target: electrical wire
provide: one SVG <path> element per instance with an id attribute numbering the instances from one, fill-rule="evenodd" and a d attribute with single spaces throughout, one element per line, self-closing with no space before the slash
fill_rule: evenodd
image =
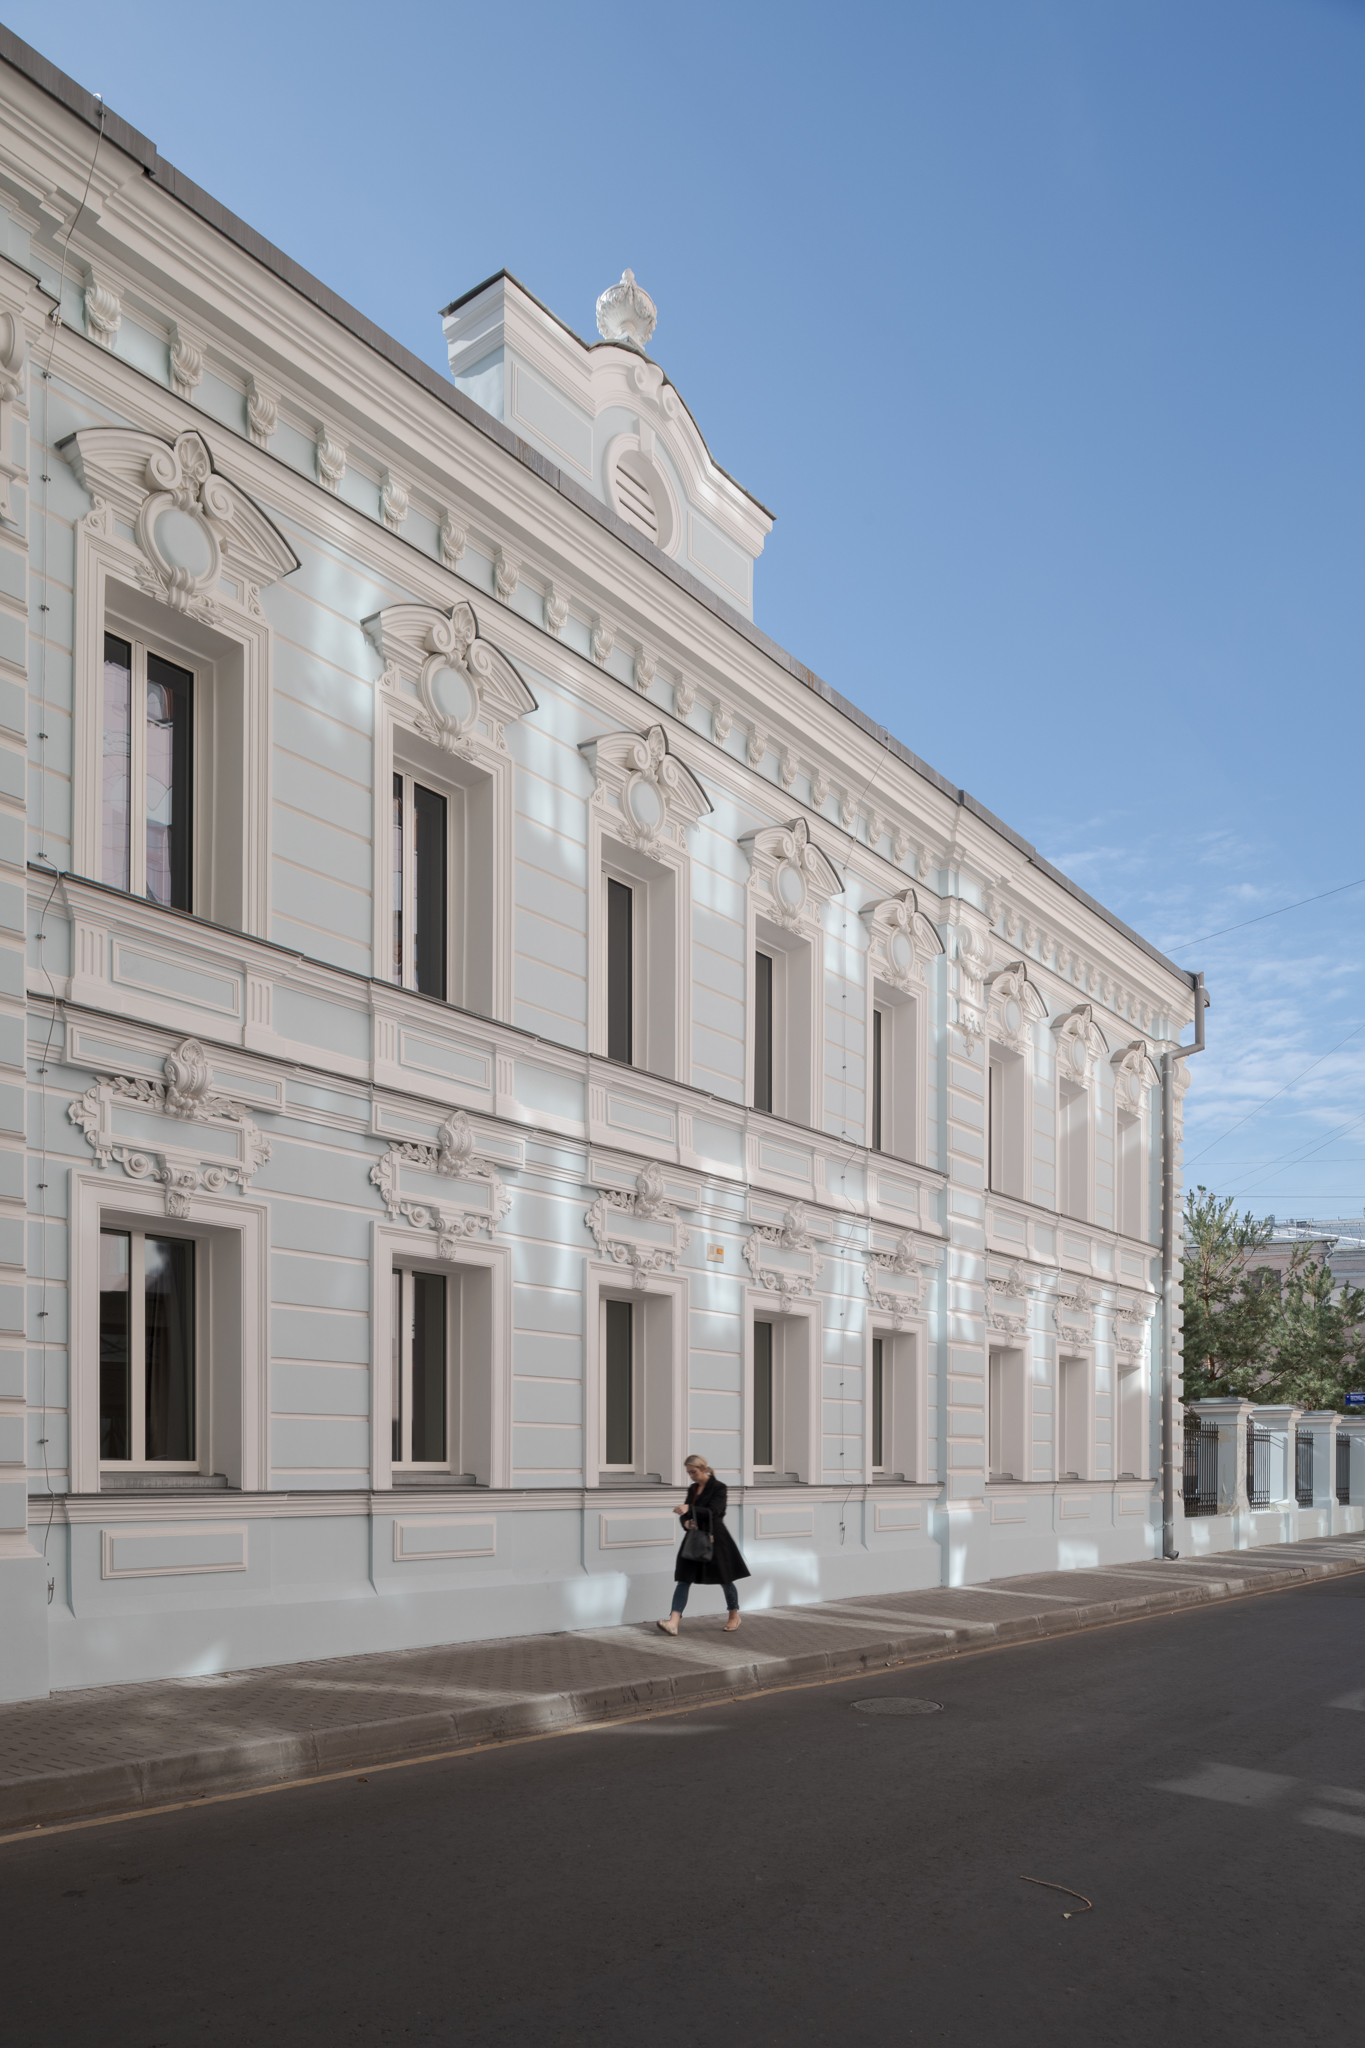
<path id="1" fill-rule="evenodd" d="M 1365 1028 L 1365 1021 L 1355 1027 L 1326 1052 L 1318 1057 L 1296 1077 L 1247 1113 L 1185 1163 L 1186 1175 L 1194 1163 L 1266 1107 L 1298 1085 L 1310 1073 Z"/>
<path id="2" fill-rule="evenodd" d="M 1198 945 L 1311 904 L 1365 885 L 1365 877 L 1354 882 L 1336 887 L 1290 904 L 1196 938 L 1173 942 L 1172 951 Z"/>

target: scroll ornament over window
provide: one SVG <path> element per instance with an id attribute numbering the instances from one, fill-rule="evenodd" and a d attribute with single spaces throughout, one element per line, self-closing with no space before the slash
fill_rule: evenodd
<path id="1" fill-rule="evenodd" d="M 1022 1265 L 1015 1260 L 1003 1274 L 987 1271 L 984 1281 L 985 1303 L 985 1320 L 988 1332 L 1000 1336 L 1017 1339 L 1026 1335 L 1029 1318 L 1029 1279 Z"/>
<path id="2" fill-rule="evenodd" d="M 600 1253 L 632 1271 L 635 1287 L 643 1288 L 651 1274 L 672 1272 L 690 1241 L 690 1232 L 679 1223 L 676 1205 L 669 1198 L 661 1167 L 651 1161 L 637 1176 L 634 1190 L 603 1189 L 583 1217 Z"/>
<path id="3" fill-rule="evenodd" d="M 1160 1087 L 1160 1077 L 1145 1040 L 1137 1039 L 1114 1055 L 1112 1061 L 1116 1108 L 1131 1114 L 1140 1115 L 1148 1109 L 1150 1090 Z"/>
<path id="4" fill-rule="evenodd" d="M 455 1110 L 440 1127 L 435 1144 L 396 1142 L 371 1169 L 370 1178 L 382 1197 L 390 1220 L 403 1219 L 417 1230 L 434 1232 L 437 1238 L 436 1256 L 450 1261 L 456 1257 L 460 1243 L 482 1233 L 491 1237 L 511 1206 L 512 1196 L 492 1163 L 476 1154 L 476 1135 L 464 1110 Z M 450 1199 L 427 1195 L 423 1182 L 433 1177 L 451 1183 Z"/>
<path id="5" fill-rule="evenodd" d="M 164 1186 L 167 1217 L 188 1218 L 192 1196 L 235 1186 L 245 1193 L 258 1169 L 271 1157 L 271 1144 L 244 1109 L 212 1091 L 212 1076 L 204 1046 L 189 1038 L 165 1057 L 163 1080 L 102 1077 L 68 1107 L 69 1119 L 82 1130 L 102 1169 L 116 1161 L 132 1179 L 156 1181 Z M 194 1147 L 176 1135 L 159 1138 L 154 1120 L 198 1126 L 200 1143 Z"/>
<path id="6" fill-rule="evenodd" d="M 396 694 L 401 702 L 405 682 L 415 693 L 412 722 L 416 731 L 433 745 L 464 758 L 474 758 L 481 743 L 506 754 L 504 723 L 536 711 L 537 701 L 508 658 L 493 643 L 480 637 L 476 614 L 469 602 L 460 602 L 449 612 L 419 604 L 390 606 L 364 620 L 364 630 L 385 663 L 380 687 Z"/>
<path id="7" fill-rule="evenodd" d="M 991 941 L 988 933 L 962 914 L 960 906 L 955 905 L 951 921 L 956 931 L 956 952 L 958 967 L 958 1027 L 965 1041 L 968 1055 L 972 1055 L 984 1029 L 985 983 L 991 960 Z"/>
<path id="8" fill-rule="evenodd" d="M 804 815 L 785 826 L 768 827 L 743 836 L 739 842 L 751 861 L 751 888 L 755 890 L 762 915 L 791 932 L 817 927 L 824 906 L 844 889 L 844 879 L 812 837 Z"/>
<path id="9" fill-rule="evenodd" d="M 1059 1280 L 1054 1296 L 1053 1319 L 1057 1336 L 1065 1343 L 1088 1346 L 1094 1339 L 1094 1311 L 1100 1300 L 1100 1290 L 1084 1280 L 1064 1277 Z"/>
<path id="10" fill-rule="evenodd" d="M 670 750 L 666 731 L 657 724 L 642 736 L 628 731 L 607 734 L 580 745 L 597 779 L 593 800 L 610 815 L 612 833 L 626 845 L 653 856 L 661 845 L 684 846 L 686 830 L 713 809 L 700 782 L 688 766 Z"/>
<path id="11" fill-rule="evenodd" d="M 1155 1311 L 1156 1303 L 1153 1297 L 1119 1296 L 1110 1311 L 1115 1351 L 1120 1358 L 1136 1362 L 1147 1353 L 1150 1323 Z"/>
<path id="12" fill-rule="evenodd" d="M 1090 1085 L 1098 1061 L 1108 1057 L 1108 1044 L 1094 1019 L 1091 1005 L 1082 1003 L 1053 1024 L 1053 1030 L 1056 1036 L 1058 1077 L 1082 1085 Z"/>
<path id="13" fill-rule="evenodd" d="M 879 1314 L 890 1317 L 894 1329 L 899 1331 L 907 1318 L 922 1314 L 933 1271 L 941 1258 L 941 1248 L 930 1243 L 918 1240 L 910 1233 L 900 1233 L 889 1247 L 870 1246 L 864 1277 L 872 1307 Z"/>
<path id="14" fill-rule="evenodd" d="M 986 1027 L 992 1042 L 1026 1056 L 1032 1048 L 1032 1024 L 1046 1019 L 1047 1007 L 1044 998 L 1028 977 L 1026 966 L 1021 960 L 992 973 L 985 982 Z"/>
<path id="15" fill-rule="evenodd" d="M 132 526 L 136 558 L 129 563 L 132 576 L 144 591 L 174 609 L 213 624 L 226 604 L 262 617 L 259 592 L 299 567 L 298 557 L 264 511 L 235 484 L 215 469 L 208 443 L 196 431 L 183 432 L 172 444 L 146 433 L 120 428 L 89 428 L 68 437 L 58 448 L 95 502 L 84 523 L 91 535 L 118 542 L 118 522 Z"/>
<path id="16" fill-rule="evenodd" d="M 861 914 L 868 928 L 873 973 L 906 992 L 924 983 L 926 962 L 944 952 L 942 940 L 928 917 L 920 910 L 916 891 L 911 888 L 866 907 Z"/>
<path id="17" fill-rule="evenodd" d="M 744 1254 L 756 1286 L 778 1295 L 785 1311 L 796 1298 L 811 1295 L 823 1269 L 823 1262 L 816 1252 L 812 1221 L 799 1203 L 786 1211 L 779 1225 L 755 1224 L 744 1244 Z"/>

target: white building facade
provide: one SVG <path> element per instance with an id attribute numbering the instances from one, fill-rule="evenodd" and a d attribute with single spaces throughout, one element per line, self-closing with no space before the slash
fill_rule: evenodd
<path id="1" fill-rule="evenodd" d="M 142 138 L 10 37 L 0 44 L 0 637 L 3 905 L 0 939 L 0 1692 L 22 1698 L 56 1688 L 653 1617 L 667 1607 L 683 1457 L 697 1449 L 727 1478 L 753 1605 L 834 1597 L 1150 1555 L 1159 1547 L 1157 1059 L 1195 1013 L 1191 980 L 753 626 L 753 577 L 771 516 L 721 469 L 649 348 L 655 309 L 629 276 L 603 298 L 591 347 L 503 275 L 446 309 L 449 379 L 417 361 L 187 182 Z"/>

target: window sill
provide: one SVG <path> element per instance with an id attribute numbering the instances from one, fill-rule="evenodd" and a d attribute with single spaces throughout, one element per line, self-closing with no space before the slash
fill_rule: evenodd
<path id="1" fill-rule="evenodd" d="M 445 1491 L 455 1488 L 475 1489 L 480 1485 L 474 1474 L 456 1474 L 444 1471 L 428 1472 L 402 1471 L 393 1471 L 391 1483 L 393 1490 L 434 1490 Z"/>
<path id="2" fill-rule="evenodd" d="M 160 1472 L 144 1469 L 131 1469 L 126 1472 L 101 1471 L 99 1484 L 101 1493 L 200 1493 L 241 1490 L 229 1488 L 226 1476 L 219 1474 L 206 1475 L 188 1472 Z"/>

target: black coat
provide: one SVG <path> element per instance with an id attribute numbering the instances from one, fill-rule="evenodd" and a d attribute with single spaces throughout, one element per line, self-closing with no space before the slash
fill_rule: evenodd
<path id="1" fill-rule="evenodd" d="M 687 1514 L 683 1517 L 685 1535 L 687 1522 L 692 1521 L 713 1536 L 713 1551 L 711 1561 L 701 1562 L 685 1558 L 680 1551 L 675 1568 L 676 1583 L 713 1584 L 731 1583 L 751 1574 L 724 1521 L 727 1502 L 727 1487 L 713 1475 L 699 1491 L 695 1484 L 687 1490 Z"/>

